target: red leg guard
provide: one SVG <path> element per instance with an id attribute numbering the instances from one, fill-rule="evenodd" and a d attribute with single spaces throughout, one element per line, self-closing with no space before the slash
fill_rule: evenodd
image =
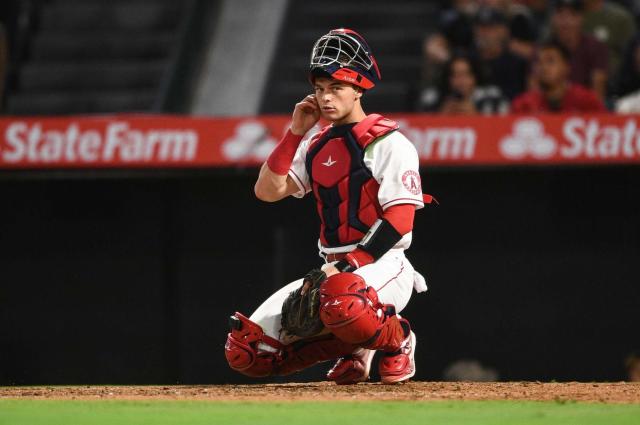
<path id="1" fill-rule="evenodd" d="M 386 318 L 380 327 L 374 338 L 370 342 L 363 346 L 370 349 L 380 350 L 386 352 L 394 352 L 398 350 L 406 339 L 410 332 L 410 326 L 408 321 L 395 315 L 395 309 L 393 309 L 394 314 L 390 316 L 385 313 Z"/>
<path id="2" fill-rule="evenodd" d="M 320 317 L 324 324 L 335 336 L 344 341 L 366 348 L 388 352 L 393 352 L 398 350 L 410 331 L 408 322 L 404 319 L 399 319 L 392 305 L 384 305 L 379 302 L 375 289 L 368 287 L 361 276 L 351 273 L 341 273 L 331 276 L 323 283 L 320 289 Z"/>
<path id="3" fill-rule="evenodd" d="M 228 334 L 227 341 L 225 345 L 225 355 L 231 368 L 251 377 L 264 377 L 272 375 L 278 359 L 276 353 L 264 351 L 258 352 L 257 345 L 261 342 L 280 350 L 283 346 L 276 340 L 265 335 L 261 327 L 240 313 L 235 313 L 230 319 L 231 332 Z"/>
<path id="4" fill-rule="evenodd" d="M 253 377 L 264 377 L 274 375 L 287 375 L 307 368 L 319 362 L 335 359 L 353 352 L 356 347 L 352 344 L 347 343 L 336 338 L 332 335 L 326 335 L 300 341 L 284 346 L 278 341 L 264 334 L 263 329 L 240 313 L 235 313 L 230 320 L 231 329 L 225 345 L 225 355 L 231 368 L 243 374 Z M 278 350 L 277 352 L 259 351 L 257 347 L 261 342 Z"/>
<path id="5" fill-rule="evenodd" d="M 335 359 L 352 353 L 357 347 L 354 345 L 343 341 L 330 334 L 298 341 L 291 344 L 285 348 L 281 362 L 280 361 L 276 368 L 278 375 L 287 375 L 307 368 L 317 363 Z"/>

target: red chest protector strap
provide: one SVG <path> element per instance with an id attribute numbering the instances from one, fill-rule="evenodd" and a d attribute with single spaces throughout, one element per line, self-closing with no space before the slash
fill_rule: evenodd
<path id="1" fill-rule="evenodd" d="M 360 122 L 353 127 L 352 131 L 359 145 L 364 149 L 377 138 L 386 134 L 399 128 L 398 124 L 394 121 L 388 119 L 378 114 L 372 114 L 367 116 L 364 120 Z"/>

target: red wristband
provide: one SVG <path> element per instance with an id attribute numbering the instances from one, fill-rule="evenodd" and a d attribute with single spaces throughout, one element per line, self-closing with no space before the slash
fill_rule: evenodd
<path id="1" fill-rule="evenodd" d="M 290 129 L 289 129 L 282 139 L 274 149 L 267 160 L 267 165 L 271 171 L 279 175 L 287 175 L 292 163 L 299 144 L 303 137 L 293 134 Z"/>

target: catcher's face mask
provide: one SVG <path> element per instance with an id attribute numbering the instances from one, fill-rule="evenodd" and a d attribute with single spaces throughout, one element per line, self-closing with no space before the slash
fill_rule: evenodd
<path id="1" fill-rule="evenodd" d="M 347 29 L 334 29 L 316 41 L 312 50 L 310 62 L 310 80 L 318 76 L 327 76 L 367 89 L 373 88 L 377 82 L 382 78 L 374 57 L 364 38 L 354 31 Z"/>

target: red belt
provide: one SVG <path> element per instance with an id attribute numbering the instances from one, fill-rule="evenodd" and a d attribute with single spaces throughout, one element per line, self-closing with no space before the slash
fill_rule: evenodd
<path id="1" fill-rule="evenodd" d="M 333 253 L 329 254 L 325 254 L 325 258 L 327 262 L 330 262 L 339 261 L 345 258 L 348 253 Z"/>

